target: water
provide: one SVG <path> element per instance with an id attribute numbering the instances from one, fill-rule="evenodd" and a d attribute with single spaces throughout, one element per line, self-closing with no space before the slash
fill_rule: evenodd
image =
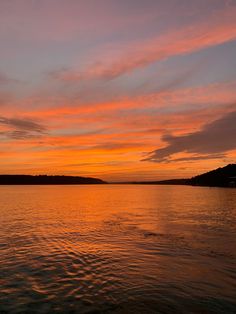
<path id="1" fill-rule="evenodd" d="M 175 186 L 121 185 L 91 185 L 89 186 L 0 186 L 0 313 L 172 313 L 236 313 L 236 189 L 210 188 Z"/>

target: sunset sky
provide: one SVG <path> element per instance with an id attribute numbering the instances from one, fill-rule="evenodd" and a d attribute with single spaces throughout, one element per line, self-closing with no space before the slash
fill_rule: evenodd
<path id="1" fill-rule="evenodd" d="M 136 180 L 148 180 L 187 177 L 236 161 L 236 0 L 230 0 L 0 0 L 0 174 L 56 174 L 92 176 L 111 181 Z"/>

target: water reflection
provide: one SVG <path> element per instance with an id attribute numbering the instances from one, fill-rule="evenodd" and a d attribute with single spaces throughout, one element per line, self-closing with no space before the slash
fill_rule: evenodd
<path id="1" fill-rule="evenodd" d="M 88 313 L 235 313 L 236 269 L 235 237 L 236 233 L 236 190 L 232 189 L 205 188 L 177 186 L 106 185 L 106 186 L 0 186 L 1 215 L 0 228 L 0 313 Z"/>

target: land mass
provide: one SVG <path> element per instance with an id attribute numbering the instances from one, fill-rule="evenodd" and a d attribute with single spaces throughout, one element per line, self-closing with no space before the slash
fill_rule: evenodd
<path id="1" fill-rule="evenodd" d="M 229 164 L 227 166 L 213 170 L 203 174 L 187 179 L 173 179 L 158 181 L 142 181 L 128 182 L 132 184 L 137 184 L 170 185 L 190 185 L 194 186 L 225 187 L 236 187 L 236 164 Z"/>
<path id="2" fill-rule="evenodd" d="M 236 187 L 236 164 L 229 164 L 227 166 L 213 170 L 203 174 L 187 179 L 173 179 L 157 181 L 143 181 L 123 182 L 119 182 L 119 184 L 132 184 L 173 185 L 190 185 L 195 186 L 230 187 Z M 0 185 L 64 185 L 87 184 L 107 184 L 107 182 L 97 178 L 90 177 L 70 176 L 56 175 L 52 176 L 48 175 L 0 175 Z"/>
<path id="3" fill-rule="evenodd" d="M 203 174 L 194 177 L 190 179 L 188 183 L 192 185 L 201 186 L 232 187 L 236 187 L 236 164 L 229 164 L 227 166 L 213 170 Z"/>
<path id="4" fill-rule="evenodd" d="M 188 184 L 189 179 L 167 179 L 169 180 L 153 181 L 137 181 L 121 182 L 117 182 L 117 184 L 141 184 L 146 185 L 144 184 L 151 185 L 149 184 L 158 185 L 184 185 Z"/>
<path id="5" fill-rule="evenodd" d="M 45 175 L 35 175 L 37 176 L 29 175 L 0 175 L 0 185 L 64 185 L 85 184 L 106 184 L 107 182 L 97 178 L 88 177 L 72 176 L 63 176 L 57 175 L 53 176 Z"/>

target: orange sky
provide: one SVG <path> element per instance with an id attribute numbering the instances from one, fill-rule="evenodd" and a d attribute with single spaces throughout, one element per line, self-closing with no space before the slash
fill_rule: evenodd
<path id="1" fill-rule="evenodd" d="M 0 62 L 0 173 L 19 174 L 66 174 L 98 177 L 110 181 L 137 180 L 155 180 L 191 176 L 235 161 L 236 153 L 236 72 L 236 2 L 228 0 L 202 1 L 173 0 L 167 1 L 104 0 L 100 1 L 53 0 L 41 1 L 0 1 L 0 37 L 1 41 Z"/>

